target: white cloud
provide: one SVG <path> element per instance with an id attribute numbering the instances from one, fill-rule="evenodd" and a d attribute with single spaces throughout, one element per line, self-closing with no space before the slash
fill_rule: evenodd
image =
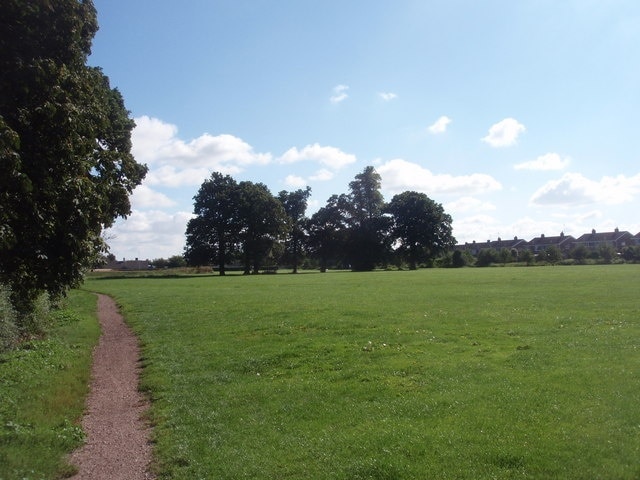
<path id="1" fill-rule="evenodd" d="M 334 178 L 335 174 L 331 171 L 327 169 L 319 169 L 315 174 L 311 175 L 306 179 L 300 176 L 291 174 L 285 178 L 284 183 L 290 188 L 301 188 L 307 186 L 311 180 L 312 181 L 321 182 L 330 180 Z"/>
<path id="2" fill-rule="evenodd" d="M 508 226 L 506 231 L 512 232 L 520 238 L 522 238 L 528 241 L 541 235 L 552 236 L 560 235 L 563 230 L 563 224 L 556 221 L 541 219 L 534 219 L 526 215 L 525 217 L 518 219 Z"/>
<path id="3" fill-rule="evenodd" d="M 474 174 L 459 176 L 454 176 L 447 174 L 435 174 L 419 165 L 400 159 L 394 159 L 383 164 L 375 169 L 381 175 L 383 188 L 393 194 L 408 190 L 421 191 L 429 195 L 436 194 L 458 194 L 469 195 L 493 191 L 502 189 L 502 185 L 491 176 L 484 174 Z"/>
<path id="4" fill-rule="evenodd" d="M 160 208 L 171 207 L 175 205 L 175 202 L 165 195 L 150 188 L 147 185 L 143 184 L 137 187 L 133 192 L 131 199 L 132 210 L 133 209 L 149 207 Z"/>
<path id="5" fill-rule="evenodd" d="M 168 213 L 156 210 L 147 211 L 133 210 L 132 214 L 126 220 L 120 220 L 111 228 L 105 231 L 111 251 L 119 258 L 125 258 L 130 259 L 137 258 L 150 260 L 161 257 L 167 258 L 173 255 L 182 254 L 184 248 L 186 224 L 193 215 L 186 212 Z"/>
<path id="6" fill-rule="evenodd" d="M 591 180 L 578 173 L 567 173 L 559 179 L 550 181 L 537 190 L 530 199 L 530 203 L 536 205 L 562 205 L 567 206 L 584 205 L 597 203 L 611 205 L 632 202 L 640 191 L 640 174 L 630 177 L 619 175 L 615 177 L 604 177 L 598 181 Z"/>
<path id="7" fill-rule="evenodd" d="M 319 181 L 326 181 L 330 180 L 334 177 L 334 173 L 326 169 L 320 169 L 314 174 L 309 177 L 310 180 Z"/>
<path id="8" fill-rule="evenodd" d="M 527 216 L 517 219 L 512 222 L 506 224 L 491 216 L 482 214 L 473 216 L 460 218 L 455 218 L 453 224 L 453 233 L 459 243 L 486 242 L 487 240 L 510 239 L 516 238 L 527 240 L 540 236 L 540 234 L 553 235 L 559 235 L 562 230 L 562 223 L 545 220 L 535 220 Z"/>
<path id="9" fill-rule="evenodd" d="M 287 187 L 292 188 L 300 188 L 304 187 L 308 184 L 307 183 L 305 179 L 299 176 L 295 175 L 289 175 L 285 178 L 284 182 Z"/>
<path id="10" fill-rule="evenodd" d="M 333 90 L 333 94 L 330 98 L 330 102 L 336 104 L 341 102 L 348 98 L 347 90 L 350 88 L 346 85 L 341 85 L 334 86 Z"/>
<path id="11" fill-rule="evenodd" d="M 428 131 L 433 134 L 440 134 L 445 132 L 448 126 L 452 121 L 448 116 L 442 116 L 437 119 L 435 123 L 428 127 Z"/>
<path id="12" fill-rule="evenodd" d="M 331 171 L 327 169 L 320 169 L 306 179 L 300 176 L 291 174 L 285 178 L 284 183 L 290 188 L 301 188 L 309 185 L 309 181 L 321 182 L 330 180 L 334 178 L 335 174 Z"/>
<path id="13" fill-rule="evenodd" d="M 497 220 L 493 217 L 486 215 L 477 215 L 469 217 L 454 218 L 452 224 L 453 234 L 456 239 L 457 243 L 471 243 L 474 241 L 479 242 L 483 242 L 487 240 L 492 232 L 499 228 Z"/>
<path id="14" fill-rule="evenodd" d="M 448 212 L 458 213 L 473 212 L 483 212 L 496 210 L 496 206 L 489 202 L 485 202 L 475 198 L 467 196 L 458 199 L 445 205 L 445 210 Z"/>
<path id="15" fill-rule="evenodd" d="M 228 134 L 214 136 L 206 133 L 188 142 L 184 141 L 177 136 L 177 127 L 155 118 L 144 116 L 135 119 L 137 125 L 132 134 L 132 152 L 138 161 L 149 165 L 150 170 L 147 176 L 147 183 L 154 185 L 178 186 L 198 184 L 213 171 L 232 174 L 241 172 L 250 165 L 265 165 L 271 163 L 272 157 L 270 153 L 258 153 L 248 144 L 239 138 Z"/>
<path id="16" fill-rule="evenodd" d="M 491 126 L 487 136 L 481 140 L 493 147 L 505 147 L 515 145 L 517 141 L 518 136 L 526 130 L 525 126 L 512 118 L 507 118 Z"/>
<path id="17" fill-rule="evenodd" d="M 390 101 L 397 98 L 397 94 L 396 94 L 392 92 L 379 92 L 378 94 L 381 99 L 385 101 Z"/>
<path id="18" fill-rule="evenodd" d="M 265 165 L 271 162 L 271 154 L 267 153 L 258 153 L 254 152 L 252 147 L 241 139 L 232 135 L 224 134 L 213 136 L 206 133 L 186 144 L 186 152 L 180 152 L 178 158 L 183 158 L 186 164 L 191 166 L 196 165 L 206 166 L 222 164 L 230 164 L 243 166 L 254 165 Z"/>
<path id="19" fill-rule="evenodd" d="M 307 214 L 308 216 L 317 211 L 322 205 L 320 201 L 316 199 L 310 198 L 308 202 L 308 207 Z"/>
<path id="20" fill-rule="evenodd" d="M 145 116 L 135 118 L 136 126 L 132 132 L 132 152 L 138 162 L 151 165 L 158 156 L 159 152 L 173 143 L 178 130 L 176 126 L 171 124 L 165 123 L 158 119 Z"/>
<path id="21" fill-rule="evenodd" d="M 538 157 L 536 160 L 521 163 L 514 166 L 514 169 L 519 170 L 536 170 L 540 171 L 559 170 L 565 169 L 570 163 L 570 158 L 566 157 L 562 158 L 558 153 L 548 153 Z"/>
<path id="22" fill-rule="evenodd" d="M 591 223 L 595 220 L 599 220 L 604 217 L 603 212 L 599 210 L 592 210 L 581 214 L 576 217 L 576 221 L 582 224 L 587 224 Z"/>
<path id="23" fill-rule="evenodd" d="M 300 150 L 295 147 L 293 147 L 283 154 L 278 160 L 281 163 L 288 164 L 303 161 L 316 161 L 321 164 L 330 168 L 337 170 L 357 161 L 354 155 L 343 152 L 337 148 L 329 146 L 321 146 L 317 143 L 306 146 Z"/>
<path id="24" fill-rule="evenodd" d="M 200 185 L 205 179 L 209 177 L 213 169 L 204 167 L 200 168 L 185 168 L 181 169 L 171 165 L 165 165 L 150 170 L 145 179 L 145 183 L 154 186 L 163 186 L 175 188 L 182 186 L 189 186 Z M 220 173 L 232 175 L 240 172 L 241 168 L 234 166 L 216 168 L 215 171 L 219 171 Z"/>

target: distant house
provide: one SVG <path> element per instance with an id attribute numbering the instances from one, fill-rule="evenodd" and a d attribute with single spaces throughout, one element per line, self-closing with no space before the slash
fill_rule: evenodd
<path id="1" fill-rule="evenodd" d="M 618 252 L 626 246 L 633 245 L 635 240 L 633 235 L 627 231 L 621 231 L 617 228 L 612 232 L 607 232 L 597 233 L 594 228 L 590 234 L 584 234 L 574 241 L 574 246 L 584 246 L 589 249 L 594 250 L 599 248 L 602 246 L 611 246 Z"/>
<path id="2" fill-rule="evenodd" d="M 633 236 L 632 240 L 632 244 L 635 245 L 640 245 L 640 232 Z"/>
<path id="3" fill-rule="evenodd" d="M 131 271 L 134 270 L 146 270 L 151 268 L 151 264 L 149 260 L 139 260 L 137 257 L 133 260 L 127 260 L 123 258 L 121 261 L 117 260 L 113 260 L 108 262 L 103 268 L 113 270 Z"/>
<path id="4" fill-rule="evenodd" d="M 548 237 L 543 234 L 539 237 L 534 238 L 528 242 L 528 248 L 534 253 L 544 252 L 548 247 L 557 247 L 564 253 L 566 253 L 573 248 L 575 239 L 573 236 L 564 234 L 562 231 L 559 236 L 552 236 Z"/>
<path id="5" fill-rule="evenodd" d="M 505 248 L 509 250 L 519 250 L 527 248 L 528 242 L 520 238 L 519 240 L 517 236 L 512 240 L 502 240 L 499 236 L 496 241 L 490 241 L 489 243 L 491 248 L 498 250 Z"/>
<path id="6" fill-rule="evenodd" d="M 528 242 L 517 237 L 512 240 L 503 240 L 499 237 L 496 241 L 487 240 L 487 242 L 475 242 L 456 245 L 455 249 L 457 250 L 466 251 L 475 256 L 477 256 L 480 251 L 489 249 L 500 250 L 504 248 L 511 250 L 515 249 L 520 250 L 527 248 Z"/>
<path id="7" fill-rule="evenodd" d="M 474 241 L 471 243 L 459 244 L 454 247 L 455 250 L 465 251 L 469 252 L 472 256 L 477 256 L 480 251 L 486 249 L 490 248 L 490 241 L 484 242 L 478 242 Z"/>

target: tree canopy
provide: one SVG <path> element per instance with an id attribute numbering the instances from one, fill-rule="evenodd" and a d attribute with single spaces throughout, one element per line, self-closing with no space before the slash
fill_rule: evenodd
<path id="1" fill-rule="evenodd" d="M 244 273 L 258 273 L 261 263 L 266 259 L 270 259 L 274 263 L 279 255 L 273 251 L 279 246 L 278 241 L 283 239 L 290 227 L 286 213 L 283 206 L 270 192 L 265 184 L 245 181 L 238 184 L 240 197 L 239 206 L 239 222 L 241 226 L 240 235 L 240 240 L 242 247 L 244 267 Z"/>
<path id="2" fill-rule="evenodd" d="M 292 267 L 293 272 L 297 271 L 300 258 L 304 257 L 306 265 L 314 265 L 324 271 L 331 267 L 349 268 L 360 271 L 382 266 L 393 260 L 409 262 L 411 268 L 416 268 L 420 262 L 429 262 L 452 246 L 455 241 L 451 234 L 451 217 L 444 213 L 443 207 L 421 193 L 407 192 L 395 196 L 389 206 L 385 203 L 381 190 L 381 178 L 374 168 L 368 166 L 349 184 L 349 194 L 332 195 L 325 206 L 320 208 L 309 219 L 305 215 L 310 188 L 290 192 L 282 191 L 274 198 L 264 185 L 247 182 L 235 183 L 231 177 L 215 173 L 203 183 L 195 198 L 194 215 L 187 228 L 187 244 L 184 255 L 191 265 L 216 264 L 222 276 L 227 262 L 241 262 L 246 273 L 257 273 L 262 265 L 278 265 L 281 261 Z M 215 257 L 226 241 L 225 256 Z"/>
<path id="3" fill-rule="evenodd" d="M 225 266 L 230 258 L 238 243 L 241 226 L 239 219 L 239 191 L 237 182 L 230 176 L 215 172 L 208 179 L 204 181 L 194 199 L 194 212 L 197 216 L 190 220 L 187 224 L 185 257 L 188 263 L 199 265 L 211 263 L 217 263 L 220 267 L 220 275 L 225 275 Z"/>
<path id="4" fill-rule="evenodd" d="M 347 237 L 347 260 L 352 270 L 362 271 L 371 270 L 384 261 L 390 248 L 389 235 L 389 219 L 383 215 L 385 205 L 383 196 L 381 192 L 381 177 L 372 166 L 367 166 L 362 172 L 356 175 L 354 180 L 349 183 L 350 192 L 346 199 L 348 217 L 347 222 L 349 227 Z"/>
<path id="5" fill-rule="evenodd" d="M 311 194 L 311 188 L 307 186 L 306 189 L 299 189 L 293 192 L 281 191 L 278 195 L 278 199 L 281 203 L 288 217 L 291 228 L 287 236 L 285 244 L 285 254 L 290 258 L 293 268 L 293 273 L 297 273 L 300 253 L 305 236 L 305 232 L 303 227 L 306 220 L 305 214 L 308 204 L 308 200 Z"/>
<path id="6" fill-rule="evenodd" d="M 397 250 L 408 262 L 411 269 L 416 269 L 420 262 L 427 261 L 446 251 L 453 246 L 454 240 L 452 233 L 452 218 L 445 213 L 443 207 L 432 200 L 425 194 L 412 191 L 406 191 L 393 197 L 387 208 L 393 219 L 392 233 L 393 239 L 397 246 Z"/>
<path id="7" fill-rule="evenodd" d="M 274 252 L 285 235 L 290 229 L 290 221 L 282 203 L 272 195 L 264 184 L 246 181 L 238 183 L 230 176 L 215 172 L 201 186 L 195 198 L 194 209 L 195 217 L 188 222 L 186 234 L 185 258 L 190 265 L 200 265 L 213 264 L 218 265 L 220 275 L 225 275 L 225 268 L 230 261 L 241 260 L 245 273 L 257 273 L 262 263 L 267 259 L 280 256 Z"/>
<path id="8" fill-rule="evenodd" d="M 317 257 L 321 273 L 326 271 L 330 265 L 340 264 L 344 256 L 343 248 L 346 243 L 347 226 L 346 221 L 346 196 L 332 195 L 328 200 L 326 205 L 313 214 L 306 224 L 306 229 L 308 233 L 308 240 L 307 245 L 310 252 Z"/>
<path id="9" fill-rule="evenodd" d="M 131 132 L 134 126 L 120 93 L 111 87 L 101 69 L 86 65 L 93 37 L 98 28 L 95 9 L 90 1 L 69 0 L 28 2 L 7 0 L 0 4 L 0 280 L 11 286 L 14 305 L 20 310 L 28 310 L 35 297 L 44 291 L 54 295 L 62 294 L 81 280 L 83 272 L 105 248 L 101 235 L 104 228 L 112 225 L 115 219 L 130 214 L 129 195 L 145 176 L 147 167 L 136 162 L 131 153 Z"/>

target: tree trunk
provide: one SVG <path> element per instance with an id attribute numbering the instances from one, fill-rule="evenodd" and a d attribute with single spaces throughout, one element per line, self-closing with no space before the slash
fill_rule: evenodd
<path id="1" fill-rule="evenodd" d="M 226 272 L 225 271 L 225 265 L 226 261 L 224 252 L 222 248 L 220 246 L 218 255 L 219 275 L 221 276 L 225 276 Z"/>
<path id="2" fill-rule="evenodd" d="M 327 261 L 326 257 L 322 256 L 321 259 L 320 272 L 322 273 L 326 273 L 327 269 Z"/>
<path id="3" fill-rule="evenodd" d="M 225 234 L 223 230 L 220 229 L 216 232 L 219 240 L 218 250 L 218 254 L 219 276 L 225 276 L 226 253 L 225 249 L 226 245 L 225 238 Z"/>
<path id="4" fill-rule="evenodd" d="M 298 271 L 298 243 L 296 238 L 294 236 L 293 241 L 293 269 L 292 273 L 297 275 Z"/>

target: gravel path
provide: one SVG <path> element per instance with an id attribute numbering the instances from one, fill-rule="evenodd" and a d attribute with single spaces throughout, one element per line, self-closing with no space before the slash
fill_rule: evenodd
<path id="1" fill-rule="evenodd" d="M 146 480 L 154 478 L 148 470 L 151 459 L 151 446 L 149 440 L 149 429 L 141 417 L 149 405 L 144 397 L 138 390 L 139 361 L 140 353 L 136 337 L 124 322 L 114 301 L 108 296 L 98 295 L 98 314 L 102 330 L 102 334 L 93 355 L 92 382 L 85 415 L 81 423 L 87 435 L 87 443 L 71 455 L 71 463 L 77 466 L 80 471 L 71 479 L 80 480 Z"/>

